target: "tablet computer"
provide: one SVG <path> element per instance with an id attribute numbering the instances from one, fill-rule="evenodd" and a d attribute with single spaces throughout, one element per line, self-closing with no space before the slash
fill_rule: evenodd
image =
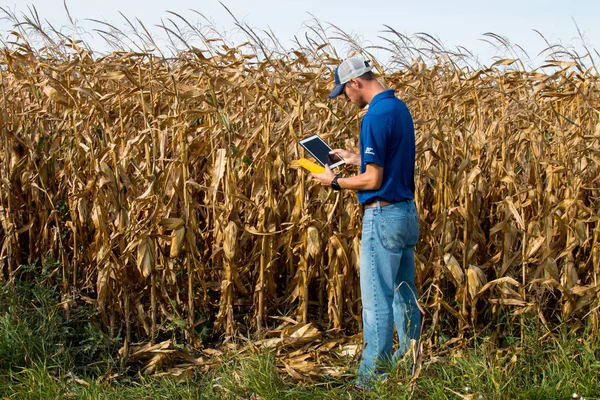
<path id="1" fill-rule="evenodd" d="M 322 138 L 315 134 L 299 141 L 300 145 L 318 161 L 322 166 L 328 165 L 330 169 L 334 168 L 345 163 L 342 157 L 336 154 L 330 154 L 331 148 Z"/>

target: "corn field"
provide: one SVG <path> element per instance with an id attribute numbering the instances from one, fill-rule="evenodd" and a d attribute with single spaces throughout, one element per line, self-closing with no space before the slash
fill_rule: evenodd
<path id="1" fill-rule="evenodd" d="M 345 102 L 327 100 L 339 56 L 326 40 L 283 54 L 252 45 L 229 46 L 219 39 L 206 40 L 206 49 L 191 47 L 170 58 L 151 52 L 118 51 L 99 57 L 73 39 L 56 48 L 35 49 L 21 36 L 0 55 L 1 92 L 0 189 L 0 284 L 12 284 L 18 275 L 34 279 L 23 272 L 24 265 L 45 264 L 45 281 L 60 287 L 65 316 L 83 302 L 94 306 L 103 331 L 122 338 L 126 356 L 134 342 L 154 343 L 172 335 L 198 348 L 208 339 L 201 331 L 208 328 L 212 337 L 246 335 L 280 344 L 295 337 L 302 345 L 326 334 L 349 337 L 360 332 L 361 318 L 358 263 L 362 211 L 353 192 L 324 189 L 293 163 L 304 155 L 297 140 L 318 132 L 334 147 L 357 148 L 361 113 Z M 468 342 L 478 332 L 496 325 L 501 329 L 516 329 L 527 319 L 539 319 L 549 335 L 559 325 L 598 327 L 600 260 L 600 149 L 600 89 L 597 69 L 577 59 L 553 58 L 541 69 L 525 69 L 519 59 L 503 59 L 489 67 L 470 68 L 441 53 L 427 62 L 417 54 L 392 68 L 375 63 L 379 77 L 405 101 L 414 115 L 417 138 L 416 200 L 422 233 L 416 249 L 417 281 L 424 318 L 423 343 L 430 349 Z M 346 175 L 358 172 L 346 167 Z"/>

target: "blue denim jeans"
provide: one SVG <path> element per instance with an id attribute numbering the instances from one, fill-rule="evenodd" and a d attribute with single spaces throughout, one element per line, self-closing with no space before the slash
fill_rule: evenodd
<path id="1" fill-rule="evenodd" d="M 417 303 L 417 295 L 414 278 L 415 274 L 414 247 L 417 242 L 419 234 L 418 218 L 414 202 L 408 201 L 385 206 L 379 206 L 365 210 L 363 219 L 360 261 L 360 283 L 363 311 L 363 336 L 364 346 L 356 384 L 364 385 L 384 372 L 385 365 L 398 360 L 409 350 L 411 339 L 419 340 L 420 334 L 421 315 Z M 393 329 L 395 324 L 398 334 L 399 348 L 392 356 Z"/>

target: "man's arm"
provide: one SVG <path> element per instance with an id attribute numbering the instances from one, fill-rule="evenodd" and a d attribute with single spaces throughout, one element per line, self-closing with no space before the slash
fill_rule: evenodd
<path id="1" fill-rule="evenodd" d="M 383 177 L 383 167 L 373 163 L 367 163 L 365 172 L 361 174 L 346 178 L 339 178 L 337 182 L 342 189 L 359 190 L 376 190 L 380 188 Z M 312 178 L 320 182 L 324 186 L 331 186 L 331 184 L 335 175 L 327 166 L 326 171 L 320 174 L 311 174 Z"/>

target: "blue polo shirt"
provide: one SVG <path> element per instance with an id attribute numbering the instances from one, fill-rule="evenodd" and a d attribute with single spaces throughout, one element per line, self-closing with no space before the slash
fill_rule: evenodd
<path id="1" fill-rule="evenodd" d="M 413 199 L 415 190 L 414 175 L 415 155 L 416 151 L 414 125 L 408 106 L 394 95 L 394 90 L 387 90 L 376 95 L 372 100 L 366 113 L 361 122 L 360 137 L 361 173 L 365 172 L 367 163 L 375 163 L 383 168 L 383 178 L 381 186 L 378 190 L 358 191 L 358 199 L 361 204 L 366 204 L 379 200 L 394 202 Z"/>

